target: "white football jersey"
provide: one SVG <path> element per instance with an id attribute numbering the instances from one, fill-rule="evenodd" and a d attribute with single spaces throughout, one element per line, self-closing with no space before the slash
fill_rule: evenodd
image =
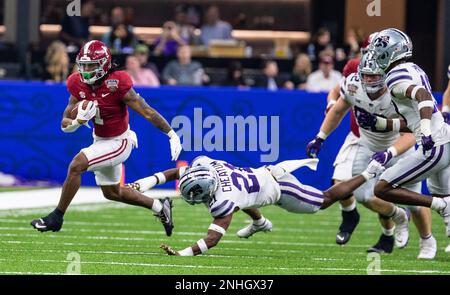
<path id="1" fill-rule="evenodd" d="M 215 160 L 205 156 L 201 156 L 194 159 L 191 166 L 202 165 L 210 166 L 217 172 L 219 180 L 219 185 L 217 190 L 208 206 L 210 212 L 213 217 L 223 217 L 234 212 L 235 208 L 238 207 L 241 209 L 252 208 L 258 208 L 264 206 L 275 204 L 280 199 L 280 189 L 279 185 L 267 169 L 263 167 L 259 168 L 244 168 L 236 167 L 224 161 L 219 160 Z"/>
<path id="2" fill-rule="evenodd" d="M 391 96 L 387 90 L 382 96 L 375 100 L 371 100 L 363 88 L 358 74 L 354 73 L 341 81 L 341 97 L 354 108 L 355 114 L 357 113 L 358 109 L 363 109 L 368 112 L 375 115 L 386 118 L 398 118 L 398 116 L 391 101 Z M 399 132 L 392 131 L 388 132 L 375 132 L 361 128 L 359 128 L 360 132 L 360 143 L 373 151 L 381 151 L 388 148 L 397 140 L 400 135 Z"/>
<path id="3" fill-rule="evenodd" d="M 399 83 L 405 83 L 410 86 L 412 85 L 423 86 L 432 94 L 432 90 L 427 75 L 420 67 L 413 63 L 409 62 L 396 65 L 387 75 L 386 80 L 389 90 L 393 95 L 393 103 L 397 111 L 407 122 L 407 126 L 415 135 L 417 143 L 421 145 L 420 113 L 418 109 L 418 103 L 417 101 L 398 94 L 394 89 Z M 435 103 L 433 114 L 431 120 L 431 127 L 432 137 L 437 146 L 450 142 L 450 126 L 445 123 L 441 113 L 438 109 L 436 101 L 433 96 L 434 105 Z"/>

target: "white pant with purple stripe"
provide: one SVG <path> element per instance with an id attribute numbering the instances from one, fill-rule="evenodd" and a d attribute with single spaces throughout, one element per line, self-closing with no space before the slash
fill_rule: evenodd
<path id="1" fill-rule="evenodd" d="M 450 195 L 450 142 L 436 147 L 435 147 L 424 156 L 421 148 L 418 149 L 413 153 L 399 160 L 396 164 L 385 171 L 380 177 L 381 180 L 385 180 L 394 187 L 402 187 L 408 184 L 417 183 L 427 178 L 427 187 L 431 194 L 442 195 Z"/>
<path id="2" fill-rule="evenodd" d="M 292 174 L 286 173 L 284 176 L 277 180 L 279 184 L 281 192 L 280 198 L 276 205 L 290 212 L 295 213 L 313 213 L 317 212 L 321 208 L 323 201 L 323 192 L 313 187 L 301 184 Z"/>
<path id="3" fill-rule="evenodd" d="M 367 147 L 363 145 L 361 145 L 358 150 L 356 157 L 353 164 L 352 171 L 353 176 L 360 175 L 367 167 L 372 157 L 375 152 L 371 150 Z M 367 181 L 353 192 L 353 194 L 358 202 L 365 203 L 373 199 L 374 195 L 374 189 L 379 177 L 376 177 Z M 392 159 L 387 163 L 386 168 L 388 169 L 394 166 L 404 158 L 415 153 L 414 147 L 410 149 L 401 155 Z M 422 189 L 421 181 L 417 183 L 409 183 L 404 186 L 407 189 L 421 194 L 421 187 Z"/>

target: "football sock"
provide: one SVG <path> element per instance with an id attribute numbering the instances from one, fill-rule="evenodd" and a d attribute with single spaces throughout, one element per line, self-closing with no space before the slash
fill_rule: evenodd
<path id="1" fill-rule="evenodd" d="M 387 229 L 383 227 L 382 226 L 382 231 L 384 235 L 389 236 L 393 236 L 394 234 L 394 232 L 395 226 L 390 229 Z"/>
<path id="2" fill-rule="evenodd" d="M 263 224 L 265 224 L 263 223 L 267 220 L 266 219 L 263 215 L 261 218 L 257 220 L 253 220 L 253 224 L 259 226 Z"/>
<path id="3" fill-rule="evenodd" d="M 161 202 L 157 199 L 153 199 L 152 210 L 153 211 L 156 213 L 158 213 L 162 210 L 162 206 Z"/>
<path id="4" fill-rule="evenodd" d="M 353 201 L 351 205 L 345 207 L 340 204 L 340 207 L 342 211 L 347 212 L 353 211 L 356 207 L 356 201 Z"/>

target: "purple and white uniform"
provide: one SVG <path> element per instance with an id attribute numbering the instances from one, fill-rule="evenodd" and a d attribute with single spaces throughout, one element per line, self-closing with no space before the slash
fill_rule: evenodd
<path id="1" fill-rule="evenodd" d="M 450 125 L 446 124 L 435 103 L 435 106 L 431 120 L 431 126 L 432 138 L 435 143 L 434 148 L 423 155 L 422 148 L 417 149 L 414 153 L 402 159 L 392 167 L 388 169 L 379 177 L 395 187 L 399 187 L 409 183 L 416 183 L 426 179 L 428 188 L 432 194 L 445 195 L 450 195 Z M 423 86 L 430 92 L 432 91 L 427 75 L 420 67 L 413 63 L 408 62 L 400 64 L 392 69 L 387 75 L 386 82 L 392 95 L 392 99 L 395 109 L 402 118 L 406 120 L 408 128 L 413 132 L 416 138 L 418 145 L 421 146 L 420 114 L 417 101 L 406 97 L 405 92 L 408 87 L 412 85 Z"/>
<path id="2" fill-rule="evenodd" d="M 236 167 L 224 161 L 212 159 L 205 156 L 200 156 L 193 161 L 191 166 L 202 165 L 210 166 L 216 171 L 219 181 L 219 186 L 211 201 L 207 206 L 211 214 L 214 218 L 219 217 L 223 217 L 234 212 L 237 206 L 239 209 L 256 208 L 271 205 L 277 205 L 291 212 L 298 213 L 313 213 L 319 210 L 323 201 L 323 196 L 321 191 L 311 187 L 303 185 L 291 174 L 287 174 L 281 178 L 277 182 L 270 172 L 266 167 L 254 168 L 248 168 Z"/>

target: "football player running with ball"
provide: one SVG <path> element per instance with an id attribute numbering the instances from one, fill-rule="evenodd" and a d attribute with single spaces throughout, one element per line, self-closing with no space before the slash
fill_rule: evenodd
<path id="1" fill-rule="evenodd" d="M 270 205 L 276 205 L 290 212 L 307 214 L 315 213 L 321 209 L 325 209 L 337 201 L 348 196 L 351 192 L 370 179 L 375 177 L 384 170 L 383 166 L 376 162 L 371 163 L 361 174 L 347 181 L 337 184 L 325 191 L 321 191 L 313 187 L 302 184 L 290 172 L 302 166 L 307 166 L 315 171 L 318 160 L 314 159 L 285 161 L 273 166 L 266 166 L 258 168 L 240 168 L 223 161 L 201 156 L 192 161 L 191 166 L 172 169 L 157 173 L 149 177 L 141 179 L 128 185 L 142 192 L 146 191 L 158 184 L 179 179 L 181 197 L 190 204 L 205 204 L 214 220 L 209 227 L 206 237 L 199 240 L 190 247 L 177 251 L 164 244 L 160 246 L 170 255 L 191 256 L 207 253 L 208 249 L 216 246 L 230 225 L 234 213 L 241 209 L 254 219 L 254 223 L 237 232 L 249 236 L 265 228 L 252 225 L 264 225 L 267 221 L 259 212 L 257 208 Z"/>
<path id="2" fill-rule="evenodd" d="M 59 231 L 63 224 L 63 217 L 69 205 L 80 187 L 82 173 L 89 171 L 94 172 L 96 182 L 107 199 L 150 209 L 160 219 L 168 236 L 172 233 L 171 203 L 169 199 L 161 201 L 152 199 L 130 188 L 120 187 L 121 167 L 129 156 L 133 148 L 137 148 L 137 138 L 135 133 L 130 130 L 128 107 L 145 118 L 170 138 L 170 144 L 172 160 L 177 160 L 182 148 L 179 137 L 171 128 L 167 121 L 154 109 L 148 105 L 145 101 L 133 88 L 131 79 L 126 72 L 115 69 L 112 65 L 110 51 L 105 44 L 94 39 L 84 45 L 77 56 L 76 61 L 78 68 L 78 72 L 71 75 L 66 82 L 70 95 L 68 104 L 64 112 L 61 127 L 62 131 L 68 133 L 76 131 L 82 124 L 87 125 L 91 119 L 94 125 L 93 137 L 94 141 L 92 145 L 81 150 L 73 159 L 69 166 L 67 176 L 63 185 L 59 203 L 54 211 L 46 216 L 32 221 L 31 225 L 39 231 Z M 71 114 L 74 107 L 78 108 L 76 118 L 72 119 Z"/>
<path id="3" fill-rule="evenodd" d="M 386 170 L 381 176 L 375 188 L 376 195 L 386 201 L 401 204 L 428 207 L 436 211 L 443 217 L 446 228 L 447 235 L 450 236 L 450 126 L 444 122 L 444 118 L 438 109 L 426 73 L 417 65 L 408 61 L 413 55 L 413 46 L 411 40 L 406 34 L 396 29 L 386 29 L 377 34 L 369 46 L 368 59 L 372 65 L 379 67 L 386 75 L 386 83 L 392 96 L 392 100 L 396 110 L 413 133 L 419 146 L 417 150 Z M 392 130 L 392 120 L 366 113 L 361 113 L 357 119 L 361 127 L 381 131 Z M 420 182 L 427 179 L 427 186 L 433 198 L 410 190 L 404 186 Z M 426 238 L 422 238 L 421 243 L 426 243 Z"/>

